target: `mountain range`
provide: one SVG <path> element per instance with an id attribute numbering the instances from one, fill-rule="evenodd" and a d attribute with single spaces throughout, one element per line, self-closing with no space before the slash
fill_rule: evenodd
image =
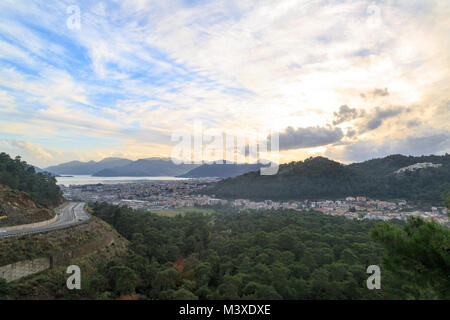
<path id="1" fill-rule="evenodd" d="M 180 176 L 180 177 L 193 178 L 210 177 L 214 177 L 225 178 L 238 176 L 246 173 L 254 171 L 258 171 L 264 165 L 258 164 L 230 164 L 223 162 L 218 162 L 220 163 L 204 164 Z"/>
<path id="2" fill-rule="evenodd" d="M 101 170 L 124 166 L 133 162 L 134 161 L 126 159 L 118 158 L 114 158 L 106 158 L 98 162 L 94 161 L 85 162 L 79 161 L 72 161 L 49 167 L 44 169 L 50 173 L 62 175 L 60 174 L 86 175 L 91 175 Z"/>
<path id="3" fill-rule="evenodd" d="M 116 158 L 106 158 L 98 162 L 92 161 L 87 162 L 73 161 L 46 168 L 45 170 L 53 174 L 58 175 L 70 174 L 77 175 L 90 175 L 98 177 L 114 177 L 123 176 L 127 177 L 164 176 L 175 176 L 189 178 L 218 177 L 220 178 L 233 177 L 252 171 L 257 171 L 263 166 L 259 164 L 183 164 L 177 165 L 167 158 L 153 158 L 141 159 L 134 161 L 128 159 Z"/>
<path id="4" fill-rule="evenodd" d="M 171 159 L 161 158 L 151 158 L 147 159 L 141 159 L 125 164 L 127 165 L 105 168 L 92 174 L 93 176 L 102 177 L 133 176 L 175 176 L 183 174 L 199 166 L 195 164 L 175 164 Z"/>

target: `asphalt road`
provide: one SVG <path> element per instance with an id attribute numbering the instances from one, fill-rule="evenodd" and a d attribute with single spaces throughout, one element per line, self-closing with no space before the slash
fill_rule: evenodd
<path id="1" fill-rule="evenodd" d="M 90 216 L 84 209 L 85 202 L 71 202 L 67 205 L 58 209 L 57 208 L 58 216 L 56 221 L 49 225 L 40 227 L 25 229 L 15 231 L 3 232 L 0 228 L 0 238 L 4 238 L 15 237 L 30 234 L 38 233 L 60 229 L 80 224 L 90 219 Z"/>

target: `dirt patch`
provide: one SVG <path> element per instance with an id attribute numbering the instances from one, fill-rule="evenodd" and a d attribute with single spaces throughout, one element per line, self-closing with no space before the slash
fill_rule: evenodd
<path id="1" fill-rule="evenodd" d="M 51 210 L 43 208 L 39 208 L 34 202 L 29 195 L 23 192 L 15 190 L 3 185 L 0 185 L 0 228 L 5 227 L 39 222 L 51 219 L 55 216 L 55 212 Z"/>

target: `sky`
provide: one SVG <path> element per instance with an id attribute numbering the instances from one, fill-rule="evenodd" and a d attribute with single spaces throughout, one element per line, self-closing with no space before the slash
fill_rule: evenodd
<path id="1" fill-rule="evenodd" d="M 191 133 L 197 122 L 209 131 L 230 133 L 238 137 L 252 137 L 263 132 L 279 132 L 280 162 L 299 160 L 318 155 L 348 163 L 399 153 L 407 155 L 442 154 L 450 151 L 450 2 L 446 0 L 363 1 L 255 0 L 177 0 L 65 1 L 1 0 L 0 5 L 0 151 L 20 156 L 29 163 L 42 167 L 72 160 L 100 160 L 106 157 L 122 157 L 132 159 L 152 157 L 170 157 L 174 144 L 170 136 L 179 129 Z"/>

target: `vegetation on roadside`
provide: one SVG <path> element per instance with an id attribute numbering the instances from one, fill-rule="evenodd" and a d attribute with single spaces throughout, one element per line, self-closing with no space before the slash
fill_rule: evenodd
<path id="1" fill-rule="evenodd" d="M 38 258 L 60 255 L 68 252 L 77 251 L 81 251 L 85 248 L 89 248 L 91 244 L 103 239 L 109 235 L 114 235 L 116 230 L 100 219 L 93 217 L 89 222 L 76 226 L 44 233 L 28 235 L 16 238 L 10 238 L 0 239 L 0 266 L 6 265 L 20 261 Z"/>

